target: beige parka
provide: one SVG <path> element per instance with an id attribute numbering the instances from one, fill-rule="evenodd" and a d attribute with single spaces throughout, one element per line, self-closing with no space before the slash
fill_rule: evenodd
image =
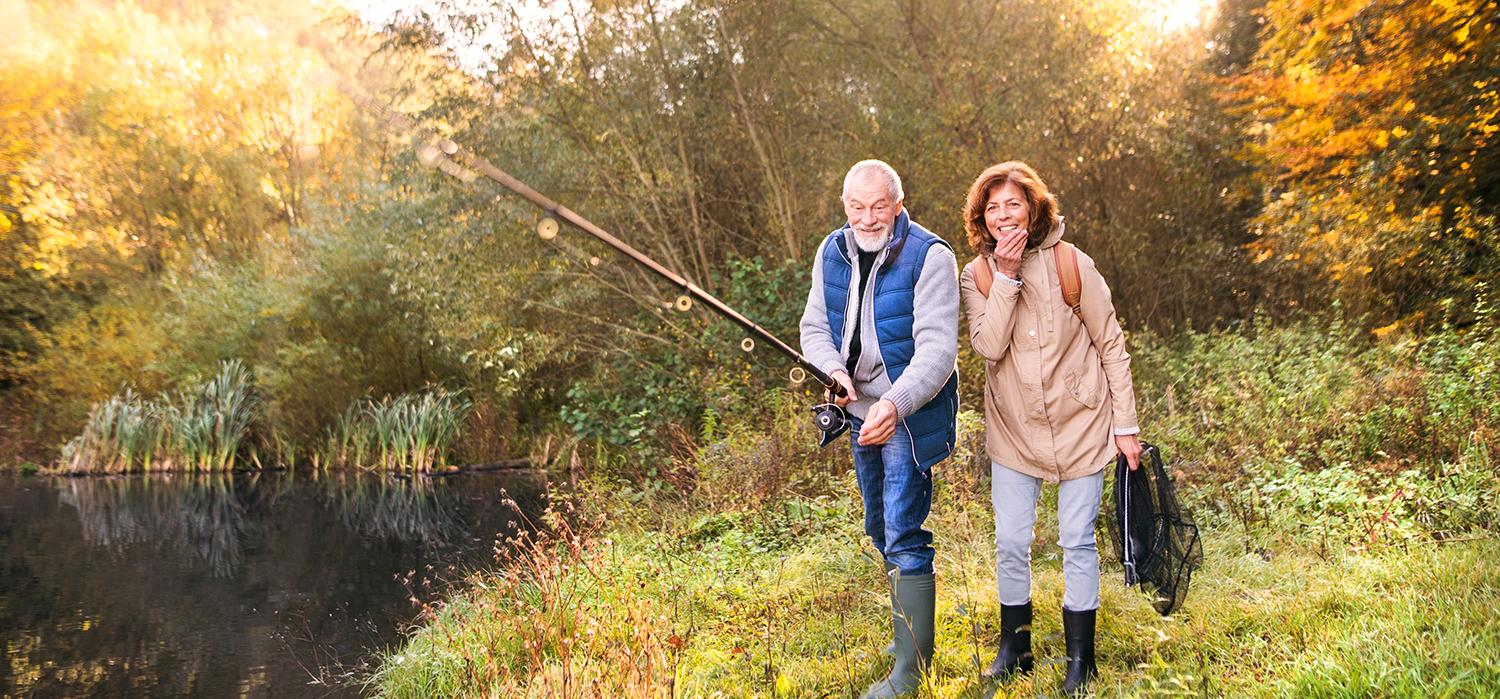
<path id="1" fill-rule="evenodd" d="M 960 274 L 960 292 L 973 348 L 985 359 L 985 417 L 987 450 L 992 460 L 1020 472 L 1052 482 L 1089 476 L 1101 470 L 1117 455 L 1113 435 L 1139 433 L 1129 358 L 1108 287 L 1091 258 L 1079 251 L 1081 319 L 1065 302 L 1051 248 L 1063 239 L 1064 227 L 1060 221 L 1039 246 L 1022 254 L 1019 287 L 1005 281 L 988 258 L 976 258 Z M 978 291 L 973 277 L 976 264 L 990 264 L 995 279 L 987 298 Z"/>

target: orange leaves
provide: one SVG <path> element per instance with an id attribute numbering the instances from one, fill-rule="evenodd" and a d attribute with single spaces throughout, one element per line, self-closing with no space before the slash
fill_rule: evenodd
<path id="1" fill-rule="evenodd" d="M 1495 215 L 1500 202 L 1486 201 L 1485 186 L 1499 166 L 1495 140 L 1500 130 L 1500 95 L 1493 66 L 1500 64 L 1500 43 L 1491 0 L 1453 0 L 1407 3 L 1328 3 L 1315 0 L 1271 0 L 1263 8 L 1267 32 L 1254 60 L 1232 84 L 1236 103 L 1249 122 L 1247 132 L 1262 180 L 1293 196 L 1267 196 L 1255 224 L 1260 237 L 1251 253 L 1257 262 L 1293 264 L 1328 281 L 1350 310 L 1411 314 L 1449 294 L 1459 294 L 1494 261 Z"/>

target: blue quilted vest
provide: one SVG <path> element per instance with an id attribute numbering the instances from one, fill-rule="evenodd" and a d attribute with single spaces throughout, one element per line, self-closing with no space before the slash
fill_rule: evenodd
<path id="1" fill-rule="evenodd" d="M 885 263 L 872 271 L 873 316 L 881 354 L 889 380 L 894 384 L 909 364 L 915 352 L 913 333 L 915 286 L 931 245 L 948 245 L 944 240 L 909 219 L 904 209 L 896 219 Z M 956 443 L 956 416 L 958 408 L 958 377 L 956 367 L 939 393 L 905 419 L 904 426 L 911 438 L 914 460 L 925 471 L 950 455 Z M 851 229 L 846 225 L 828 236 L 822 255 L 825 305 L 830 329 L 834 338 L 842 339 L 854 267 L 848 252 L 845 236 Z"/>

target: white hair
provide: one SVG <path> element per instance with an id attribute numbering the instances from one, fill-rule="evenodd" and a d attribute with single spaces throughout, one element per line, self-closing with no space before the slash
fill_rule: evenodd
<path id="1" fill-rule="evenodd" d="M 867 172 L 876 171 L 883 175 L 887 179 L 889 192 L 894 202 L 901 202 L 905 199 L 900 177 L 890 165 L 883 161 L 876 159 L 867 159 L 854 164 L 847 173 L 843 183 L 843 191 L 841 198 L 847 200 L 848 191 L 853 181 Z"/>

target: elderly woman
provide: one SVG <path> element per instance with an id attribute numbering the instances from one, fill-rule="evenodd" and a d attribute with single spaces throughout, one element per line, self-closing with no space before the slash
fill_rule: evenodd
<path id="1" fill-rule="evenodd" d="M 1094 656 L 1095 615 L 1099 604 L 1099 558 L 1094 534 L 1106 465 L 1120 452 L 1137 469 L 1141 454 L 1129 357 L 1107 285 L 1090 258 L 1063 240 L 1064 225 L 1054 196 L 1031 166 L 1009 161 L 986 169 L 970 187 L 965 212 L 968 241 L 979 254 L 961 273 L 960 289 L 973 347 L 986 360 L 985 391 L 986 442 L 991 464 L 1002 631 L 999 652 L 983 675 L 996 679 L 1032 670 L 1030 554 L 1041 482 L 1058 483 L 1058 514 L 1065 583 L 1062 615 L 1067 658 L 1064 692 L 1082 692 L 1096 672 Z M 1075 297 L 1074 304 L 1065 299 L 1065 290 Z"/>

